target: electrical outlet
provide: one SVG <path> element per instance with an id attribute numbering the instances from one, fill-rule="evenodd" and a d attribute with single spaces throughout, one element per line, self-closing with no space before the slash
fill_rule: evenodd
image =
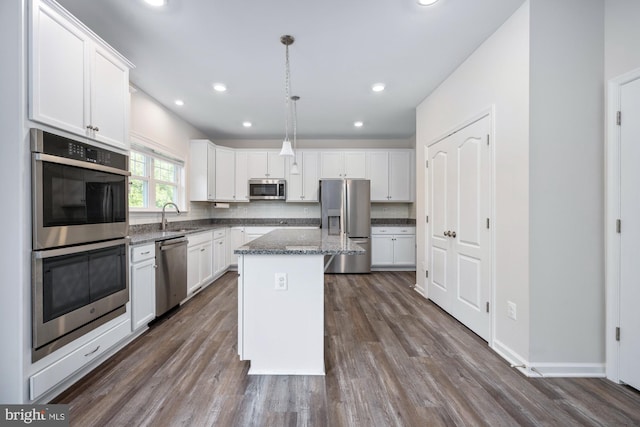
<path id="1" fill-rule="evenodd" d="M 279 290 L 282 291 L 287 290 L 287 274 L 285 273 L 276 273 L 275 276 L 275 290 Z"/>
<path id="2" fill-rule="evenodd" d="M 516 305 L 514 302 L 508 301 L 507 304 L 507 315 L 510 319 L 515 320 L 517 320 L 517 312 Z"/>

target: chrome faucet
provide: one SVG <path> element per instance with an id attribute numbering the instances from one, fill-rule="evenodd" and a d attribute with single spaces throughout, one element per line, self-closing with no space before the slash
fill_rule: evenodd
<path id="1" fill-rule="evenodd" d="M 176 204 L 172 202 L 169 202 L 165 203 L 162 209 L 161 227 L 162 231 L 165 231 L 168 223 L 166 218 L 166 214 L 165 210 L 168 205 L 173 205 L 177 211 L 177 215 L 180 215 L 181 212 Z"/>

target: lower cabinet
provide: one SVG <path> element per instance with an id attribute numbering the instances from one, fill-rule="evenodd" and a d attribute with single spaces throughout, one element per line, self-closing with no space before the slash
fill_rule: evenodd
<path id="1" fill-rule="evenodd" d="M 416 252 L 415 231 L 415 227 L 372 227 L 372 267 L 415 268 L 416 262 Z"/>
<path id="2" fill-rule="evenodd" d="M 213 251 L 213 276 L 216 277 L 221 274 L 227 269 L 228 265 L 227 261 L 226 238 L 226 229 L 214 230 Z"/>
<path id="3" fill-rule="evenodd" d="M 245 243 L 245 232 L 244 227 L 232 227 L 228 229 L 226 245 L 227 249 L 227 263 L 232 267 L 237 267 L 238 260 L 238 256 L 233 253 L 235 249 L 241 246 Z"/>
<path id="4" fill-rule="evenodd" d="M 213 263 L 213 231 L 206 231 L 208 232 L 199 233 L 188 236 L 187 261 L 187 298 L 200 290 L 211 282 L 214 276 Z"/>
<path id="5" fill-rule="evenodd" d="M 155 318 L 155 275 L 156 271 L 155 256 L 155 244 L 131 247 L 130 281 L 131 297 L 131 330 L 134 331 L 146 326 L 149 322 Z"/>

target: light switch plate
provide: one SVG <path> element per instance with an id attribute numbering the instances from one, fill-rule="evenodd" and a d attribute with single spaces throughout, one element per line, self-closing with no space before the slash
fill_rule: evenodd
<path id="1" fill-rule="evenodd" d="M 285 273 L 276 273 L 275 276 L 275 290 L 279 290 L 282 291 L 287 290 L 287 274 Z"/>

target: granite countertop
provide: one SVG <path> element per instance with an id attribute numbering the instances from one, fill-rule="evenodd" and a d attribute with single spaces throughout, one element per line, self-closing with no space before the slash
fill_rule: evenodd
<path id="1" fill-rule="evenodd" d="M 182 237 L 187 235 L 225 227 L 221 226 L 203 226 L 203 227 L 179 229 L 177 230 L 155 231 L 132 233 L 130 235 L 130 245 L 137 245 L 175 238 Z"/>
<path id="2" fill-rule="evenodd" d="M 242 246 L 233 251 L 236 254 L 247 255 L 280 255 L 284 254 L 293 255 L 356 255 L 365 253 L 364 249 L 347 238 L 337 235 L 330 235 L 325 231 L 319 229 L 315 230 L 290 230 L 283 229 L 273 231 Z"/>

